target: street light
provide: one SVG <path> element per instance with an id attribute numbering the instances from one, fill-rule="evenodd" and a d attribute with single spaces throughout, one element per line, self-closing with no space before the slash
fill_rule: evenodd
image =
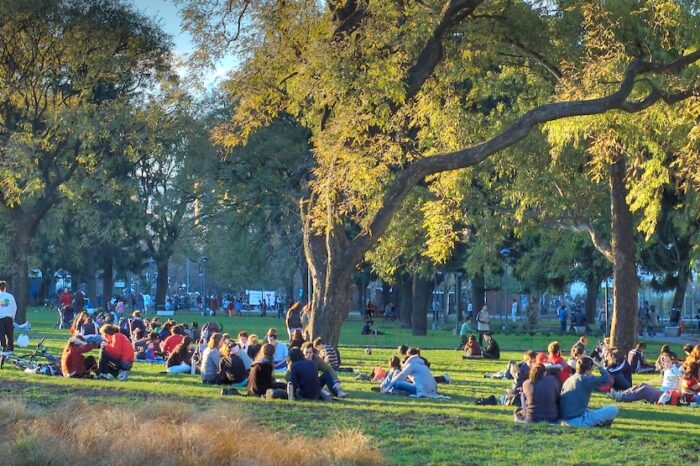
<path id="1" fill-rule="evenodd" d="M 201 290 L 202 296 L 204 300 L 205 310 L 207 306 L 206 283 L 206 264 L 208 260 L 208 256 L 201 256 L 200 261 Z"/>
<path id="2" fill-rule="evenodd" d="M 503 315 L 503 326 L 505 329 L 506 318 L 508 299 L 507 300 L 508 292 L 508 258 L 512 252 L 508 248 L 504 248 L 500 250 L 500 254 L 503 258 L 504 262 L 504 292 Z"/>

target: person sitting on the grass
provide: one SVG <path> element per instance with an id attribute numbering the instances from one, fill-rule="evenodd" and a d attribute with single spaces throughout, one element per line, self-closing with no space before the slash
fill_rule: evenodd
<path id="1" fill-rule="evenodd" d="M 74 336 L 80 334 L 80 327 L 83 325 L 85 317 L 88 315 L 86 311 L 80 311 L 71 324 L 69 330 L 69 335 Z"/>
<path id="2" fill-rule="evenodd" d="M 273 377 L 273 360 L 275 351 L 275 347 L 266 343 L 260 350 L 256 359 L 253 363 L 251 370 L 248 377 L 248 395 L 260 397 L 265 396 L 268 389 L 279 390 L 283 390 L 287 387 L 285 383 L 275 381 Z"/>
<path id="3" fill-rule="evenodd" d="M 585 347 L 578 345 L 574 345 L 571 352 L 571 356 L 567 362 L 568 365 L 571 369 L 571 373 L 574 373 L 578 362 L 581 358 L 585 357 Z"/>
<path id="4" fill-rule="evenodd" d="M 85 357 L 84 354 L 98 347 L 97 345 L 87 343 L 81 336 L 74 336 L 69 339 L 63 351 L 61 358 L 61 369 L 64 377 L 79 378 L 90 377 L 92 373 L 97 373 L 97 362 L 94 356 L 89 356 Z"/>
<path id="5" fill-rule="evenodd" d="M 248 333 L 244 331 L 240 331 L 237 335 L 237 339 L 236 341 L 241 349 L 246 352 L 249 346 L 248 337 Z"/>
<path id="6" fill-rule="evenodd" d="M 639 342 L 634 349 L 630 350 L 627 357 L 629 363 L 632 369 L 633 373 L 646 373 L 654 371 L 654 365 L 647 362 L 645 358 L 644 351 L 646 348 L 646 344 L 642 342 Z"/>
<path id="7" fill-rule="evenodd" d="M 193 343 L 193 339 L 186 335 L 181 342 L 177 345 L 169 355 L 166 362 L 166 371 L 169 373 L 187 373 L 191 372 Z"/>
<path id="8" fill-rule="evenodd" d="M 133 334 L 134 329 L 139 329 L 145 333 L 146 331 L 146 325 L 141 315 L 141 311 L 137 310 L 132 312 L 132 317 L 130 321 L 130 327 Z"/>
<path id="9" fill-rule="evenodd" d="M 331 393 L 339 398 L 344 398 L 348 396 L 348 393 L 343 390 L 339 379 L 336 373 L 332 367 L 317 354 L 311 342 L 305 342 L 301 347 L 304 357 L 315 362 L 319 372 L 321 372 L 319 379 L 322 387 L 326 386 L 330 391 Z"/>
<path id="10" fill-rule="evenodd" d="M 669 345 L 665 344 L 660 348 L 660 353 L 655 363 L 655 368 L 656 372 L 662 372 L 665 366 L 664 361 L 666 357 L 670 358 L 673 362 L 674 365 L 678 365 L 678 358 L 676 354 L 672 352 Z"/>
<path id="11" fill-rule="evenodd" d="M 298 329 L 293 329 L 292 334 L 289 344 L 289 348 L 294 347 L 301 348 L 305 341 L 302 334 L 302 331 Z"/>
<path id="12" fill-rule="evenodd" d="M 252 360 L 256 359 L 260 350 L 262 346 L 256 334 L 251 334 L 248 338 L 248 345 L 247 352 L 249 356 Z"/>
<path id="13" fill-rule="evenodd" d="M 276 370 L 282 370 L 286 367 L 288 358 L 288 349 L 285 343 L 279 341 L 276 331 L 273 331 L 276 329 L 269 329 L 267 336 L 267 343 L 275 347 L 274 366 Z"/>
<path id="14" fill-rule="evenodd" d="M 657 403 L 663 394 L 670 391 L 678 391 L 684 374 L 681 370 L 673 365 L 673 359 L 669 356 L 662 356 L 662 381 L 660 389 L 656 389 L 647 383 L 638 384 L 626 390 L 622 391 L 611 390 L 609 396 L 613 399 L 620 402 L 629 402 L 643 400 L 653 403 Z"/>
<path id="15" fill-rule="evenodd" d="M 682 396 L 687 403 L 698 403 L 699 400 L 698 393 L 700 393 L 700 362 L 694 360 L 692 361 L 686 361 L 683 366 L 684 370 L 684 376 L 681 383 L 681 388 Z"/>
<path id="16" fill-rule="evenodd" d="M 530 368 L 528 379 L 524 382 L 522 387 L 523 417 L 526 422 L 556 422 L 559 418 L 560 385 L 558 379 L 551 375 L 547 375 L 547 370 L 543 364 L 536 364 Z"/>
<path id="17" fill-rule="evenodd" d="M 398 375 L 401 371 L 401 361 L 398 356 L 393 356 L 388 360 L 389 368 L 389 372 L 382 370 L 384 374 L 383 378 L 379 379 L 375 378 L 372 380 L 380 382 L 379 387 L 373 387 L 371 391 L 379 391 L 385 393 L 392 393 L 389 386 L 394 377 Z M 375 376 L 380 374 L 377 374 L 375 369 Z"/>
<path id="18" fill-rule="evenodd" d="M 162 326 L 159 332 L 158 333 L 159 339 L 162 341 L 169 337 L 171 334 L 171 329 L 174 325 L 171 321 L 167 320 Z"/>
<path id="19" fill-rule="evenodd" d="M 104 325 L 101 330 L 104 340 L 101 344 L 102 349 L 100 353 L 99 370 L 102 377 L 109 379 L 118 376 L 119 380 L 126 381 L 133 364 L 135 358 L 135 354 L 130 342 L 126 336 L 122 334 L 117 326 L 111 325 Z"/>
<path id="20" fill-rule="evenodd" d="M 363 325 L 361 329 L 361 335 L 384 335 L 384 333 L 376 330 L 372 328 L 372 327 L 374 323 L 372 320 L 366 320 Z"/>
<path id="21" fill-rule="evenodd" d="M 325 344 L 321 337 L 317 337 L 317 338 L 313 340 L 313 345 L 319 356 L 326 362 L 335 370 L 337 371 L 341 370 L 340 366 L 342 362 L 338 349 L 334 345 Z M 351 371 L 351 369 L 343 369 L 343 371 Z"/>
<path id="22" fill-rule="evenodd" d="M 86 313 L 83 323 L 79 328 L 79 335 L 83 337 L 86 341 L 90 341 L 96 339 L 98 340 L 102 338 L 99 335 L 99 327 L 90 315 Z"/>
<path id="23" fill-rule="evenodd" d="M 460 345 L 455 349 L 460 350 L 466 347 L 467 342 L 471 332 L 472 332 L 471 321 L 471 315 L 464 316 L 464 320 L 460 328 L 459 337 L 460 335 Z"/>
<path id="24" fill-rule="evenodd" d="M 297 398 L 311 400 L 318 400 L 321 396 L 322 392 L 321 385 L 318 378 L 318 369 L 315 362 L 304 358 L 302 351 L 298 348 L 292 348 L 289 352 L 288 356 L 289 360 L 289 379 L 293 389 L 293 399 Z"/>
<path id="25" fill-rule="evenodd" d="M 161 352 L 168 356 L 173 350 L 176 346 L 184 340 L 184 327 L 181 325 L 176 325 L 171 328 L 172 334 L 162 341 L 160 345 Z"/>
<path id="26" fill-rule="evenodd" d="M 592 392 L 602 386 L 610 383 L 611 376 L 606 370 L 602 362 L 597 363 L 587 356 L 578 361 L 575 374 L 568 378 L 562 388 L 560 402 L 562 423 L 570 426 L 593 427 L 597 426 L 609 427 L 617 416 L 620 408 L 612 404 L 595 410 L 589 410 L 588 406 Z M 591 374 L 594 367 L 598 367 L 601 375 L 597 378 Z"/>
<path id="27" fill-rule="evenodd" d="M 392 378 L 388 386 L 388 390 L 397 389 L 419 397 L 435 397 L 437 394 L 437 384 L 430 370 L 421 356 L 417 348 L 410 348 L 407 353 L 408 357 L 402 366 L 402 370 Z M 408 381 L 409 375 L 412 379 L 413 383 Z"/>
<path id="28" fill-rule="evenodd" d="M 587 348 L 588 342 L 588 336 L 582 335 L 576 343 L 572 346 L 571 351 L 571 356 L 574 356 L 575 350 L 581 357 L 588 356 Z M 578 352 L 576 349 L 578 346 Z"/>
<path id="29" fill-rule="evenodd" d="M 230 342 L 227 344 L 222 345 L 220 352 L 221 356 L 218 373 L 221 383 L 231 385 L 235 387 L 246 387 L 248 383 L 248 373 L 242 360 L 239 356 L 240 348 L 236 343 Z"/>
<path id="30" fill-rule="evenodd" d="M 496 360 L 500 359 L 500 350 L 499 346 L 493 337 L 491 331 L 485 331 L 484 334 L 484 339 L 486 347 L 482 352 L 483 359 L 491 359 Z"/>
<path id="31" fill-rule="evenodd" d="M 561 354 L 561 349 L 560 344 L 556 341 L 549 343 L 547 350 L 547 364 L 546 368 L 548 374 L 556 377 L 559 381 L 559 385 L 560 387 L 571 374 L 572 370 L 571 366 L 564 360 Z"/>
<path id="32" fill-rule="evenodd" d="M 478 359 L 482 358 L 482 353 L 481 348 L 479 344 L 475 335 L 470 335 L 468 338 L 466 343 L 464 347 L 465 354 L 463 355 L 463 359 Z"/>
<path id="33" fill-rule="evenodd" d="M 219 349 L 222 337 L 221 333 L 216 332 L 211 335 L 206 348 L 202 354 L 201 365 L 200 369 L 202 382 L 206 384 L 217 384 L 221 383 L 218 372 L 221 357 Z"/>
<path id="34" fill-rule="evenodd" d="M 632 387 L 632 369 L 623 352 L 615 348 L 611 349 L 607 363 L 607 370 L 613 379 L 612 386 L 611 388 L 615 390 L 622 391 L 626 390 Z"/>
<path id="35" fill-rule="evenodd" d="M 408 359 L 411 355 L 409 352 L 409 347 L 405 345 L 400 345 L 397 350 L 401 360 L 402 367 L 406 363 Z M 436 383 L 443 383 L 450 384 L 451 380 L 450 376 L 446 373 L 443 375 L 434 377 Z M 422 359 L 424 363 L 427 368 L 431 368 L 430 362 L 424 357 L 420 353 L 420 349 L 414 348 L 418 356 Z"/>

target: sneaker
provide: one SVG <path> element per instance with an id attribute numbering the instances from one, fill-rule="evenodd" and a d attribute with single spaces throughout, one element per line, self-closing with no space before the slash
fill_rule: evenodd
<path id="1" fill-rule="evenodd" d="M 619 402 L 622 401 L 622 395 L 620 391 L 612 390 L 612 388 L 608 395 L 610 398 L 614 400 Z"/>
<path id="2" fill-rule="evenodd" d="M 332 400 L 332 396 L 330 392 L 325 388 L 324 387 L 321 391 L 321 397 L 324 401 L 328 401 Z"/>
<path id="3" fill-rule="evenodd" d="M 127 380 L 129 375 L 129 371 L 121 370 L 123 371 L 119 371 L 118 380 L 122 381 L 126 381 Z"/>
<path id="4" fill-rule="evenodd" d="M 337 388 L 336 391 L 337 397 L 340 398 L 346 398 L 350 395 L 341 388 Z"/>
<path id="5" fill-rule="evenodd" d="M 100 378 L 107 380 L 114 380 L 114 376 L 112 374 L 108 373 L 103 373 L 105 374 L 100 374 Z"/>
<path id="6" fill-rule="evenodd" d="M 238 395 L 240 394 L 237 389 L 233 388 L 223 388 L 221 391 L 221 396 L 229 396 Z"/>
<path id="7" fill-rule="evenodd" d="M 447 384 L 450 384 L 452 380 L 450 376 L 446 373 L 443 376 Z"/>

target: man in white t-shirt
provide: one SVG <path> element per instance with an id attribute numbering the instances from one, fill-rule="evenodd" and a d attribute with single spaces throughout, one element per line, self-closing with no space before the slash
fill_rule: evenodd
<path id="1" fill-rule="evenodd" d="M 14 350 L 14 320 L 16 313 L 17 307 L 15 299 L 12 294 L 7 292 L 7 285 L 5 281 L 0 281 L 0 346 L 3 352 Z"/>

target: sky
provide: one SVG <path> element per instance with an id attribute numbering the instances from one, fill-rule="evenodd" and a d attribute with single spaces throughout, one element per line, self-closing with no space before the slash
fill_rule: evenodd
<path id="1" fill-rule="evenodd" d="M 177 7 L 167 0 L 127 0 L 132 4 L 141 12 L 150 18 L 155 19 L 165 32 L 171 36 L 174 44 L 174 51 L 176 55 L 183 56 L 192 52 L 194 48 L 191 35 L 181 30 L 181 20 Z M 214 84 L 224 77 L 228 71 L 234 68 L 235 64 L 234 58 L 229 56 L 224 58 L 220 63 L 217 63 L 216 68 L 205 74 L 204 80 L 206 85 L 210 86 Z M 185 73 L 186 69 L 182 68 L 178 72 Z"/>

